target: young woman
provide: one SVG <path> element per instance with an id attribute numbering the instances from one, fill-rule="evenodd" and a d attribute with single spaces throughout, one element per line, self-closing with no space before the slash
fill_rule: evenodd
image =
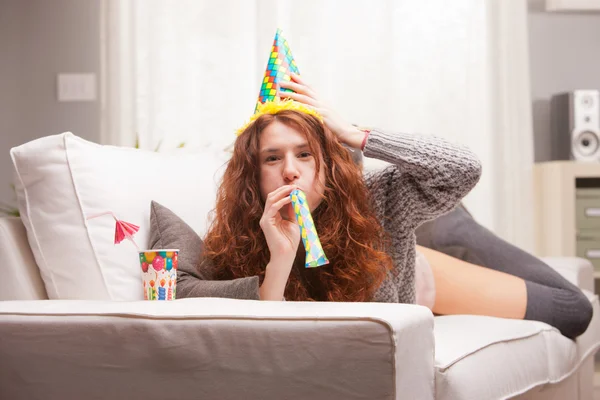
<path id="1" fill-rule="evenodd" d="M 467 149 L 434 137 L 372 130 L 363 131 L 345 122 L 318 100 L 317 95 L 295 74 L 292 81 L 280 83 L 282 87 L 293 91 L 279 94 L 288 98 L 272 111 L 262 113 L 245 128 L 238 138 L 218 193 L 214 220 L 206 236 L 203 258 L 198 268 L 202 277 L 220 281 L 218 296 L 264 300 L 415 302 L 428 306 L 437 314 L 469 313 L 514 318 L 536 315 L 528 312 L 528 287 L 523 279 L 511 274 L 474 265 L 425 247 L 417 249 L 415 231 L 423 223 L 452 211 L 480 179 L 481 165 L 475 155 Z M 304 268 L 305 255 L 289 194 L 297 188 L 305 192 L 322 245 L 330 263 L 317 268 Z M 215 290 L 205 291 L 197 273 L 180 268 L 178 282 L 178 297 L 215 296 Z M 364 177 L 345 146 L 360 151 L 366 156 L 388 161 L 392 166 Z"/>

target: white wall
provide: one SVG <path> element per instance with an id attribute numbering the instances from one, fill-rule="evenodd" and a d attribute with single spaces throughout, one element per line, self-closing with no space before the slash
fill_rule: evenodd
<path id="1" fill-rule="evenodd" d="M 101 0 L 0 0 L 0 201 L 12 202 L 13 198 L 9 185 L 12 180 L 13 167 L 9 155 L 10 148 L 42 136 L 60 133 L 68 130 L 91 141 L 100 141 L 100 102 L 57 102 L 56 75 L 62 72 L 72 73 L 87 72 L 96 73 L 99 77 L 100 63 L 99 14 Z"/>
<path id="2" fill-rule="evenodd" d="M 98 101 L 91 103 L 59 103 L 56 99 L 56 74 L 60 72 L 93 72 L 99 76 L 100 62 L 99 16 L 100 0 L 0 0 L 0 155 L 0 201 L 11 201 L 13 197 L 8 184 L 12 181 L 12 164 L 8 155 L 9 148 L 36 138 L 69 130 L 91 141 L 100 141 L 100 105 Z M 549 130 L 549 101 L 552 94 L 577 88 L 600 88 L 600 13 L 548 13 L 543 10 L 543 0 L 529 0 L 529 38 L 536 161 L 548 160 L 550 153 Z"/>
<path id="3" fill-rule="evenodd" d="M 535 161 L 548 161 L 551 155 L 550 130 L 550 99 L 553 94 L 576 89 L 600 89 L 600 12 L 584 13 L 545 12 L 543 0 L 529 0 L 529 44 L 532 93 L 533 126 L 535 141 Z"/>

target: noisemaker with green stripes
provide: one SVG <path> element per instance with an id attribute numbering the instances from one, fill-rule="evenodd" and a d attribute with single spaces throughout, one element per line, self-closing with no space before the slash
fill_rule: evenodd
<path id="1" fill-rule="evenodd" d="M 295 189 L 290 194 L 293 208 L 300 228 L 301 236 L 306 251 L 305 268 L 317 267 L 330 263 L 325 254 L 319 239 L 313 219 L 309 209 L 305 193 L 299 189 Z"/>

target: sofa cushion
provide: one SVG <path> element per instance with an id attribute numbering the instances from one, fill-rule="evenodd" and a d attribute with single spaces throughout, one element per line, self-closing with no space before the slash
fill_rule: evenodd
<path id="1" fill-rule="evenodd" d="M 361 303 L 285 302 L 206 298 L 190 298 L 168 302 L 44 301 L 0 302 L 0 398 L 13 400 L 30 399 L 137 399 L 150 400 L 179 399 L 235 400 L 242 399 L 329 400 L 375 399 L 380 400 L 414 399 L 433 400 L 433 318 L 428 308 L 405 304 Z"/>
<path id="2" fill-rule="evenodd" d="M 585 333 L 577 343 L 561 335 L 558 330 L 542 322 L 462 315 L 435 317 L 436 399 L 446 399 L 469 398 L 477 399 L 508 398 L 525 392 L 536 386 L 560 382 L 576 372 L 579 367 L 598 347 L 598 326 L 600 322 L 600 316 L 595 315 L 588 330 L 594 337 L 588 341 Z M 589 300 L 593 302 L 595 311 L 598 307 L 598 297 L 586 291 Z"/>
<path id="3" fill-rule="evenodd" d="M 9 217 L 7 218 L 0 218 L 0 268 L 2 275 L 0 282 L 0 301 L 9 300 L 36 300 L 47 299 L 46 291 L 39 270 L 27 241 L 26 231 L 20 218 L 16 217 Z"/>
<path id="4" fill-rule="evenodd" d="M 593 317 L 586 331 L 576 339 L 579 357 L 582 360 L 586 358 L 593 357 L 594 355 L 600 347 L 600 303 L 597 295 L 587 290 L 583 290 L 584 295 L 589 299 L 593 307 Z"/>
<path id="5" fill-rule="evenodd" d="M 108 216 L 85 220 L 88 216 L 107 211 L 113 211 L 119 219 L 139 225 L 141 230 L 134 237 L 140 247 L 146 247 L 149 233 L 149 202 L 154 199 L 166 204 L 200 234 L 205 232 L 208 212 L 213 208 L 219 175 L 224 169 L 225 153 L 190 152 L 183 148 L 165 154 L 131 148 L 104 146 L 86 141 L 68 132 L 62 134 L 41 138 L 12 149 L 11 154 L 16 172 L 16 186 L 20 213 L 28 235 L 28 241 L 40 270 L 49 298 L 54 299 L 87 299 L 142 300 L 141 272 L 135 247 L 127 241 L 114 245 L 115 220 Z"/>

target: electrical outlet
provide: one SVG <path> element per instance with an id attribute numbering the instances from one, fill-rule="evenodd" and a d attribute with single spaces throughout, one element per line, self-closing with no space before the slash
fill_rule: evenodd
<path id="1" fill-rule="evenodd" d="M 85 73 L 81 74 L 58 74 L 57 81 L 58 101 L 62 102 L 83 101 L 92 101 L 96 100 L 96 75 L 92 73 Z"/>

